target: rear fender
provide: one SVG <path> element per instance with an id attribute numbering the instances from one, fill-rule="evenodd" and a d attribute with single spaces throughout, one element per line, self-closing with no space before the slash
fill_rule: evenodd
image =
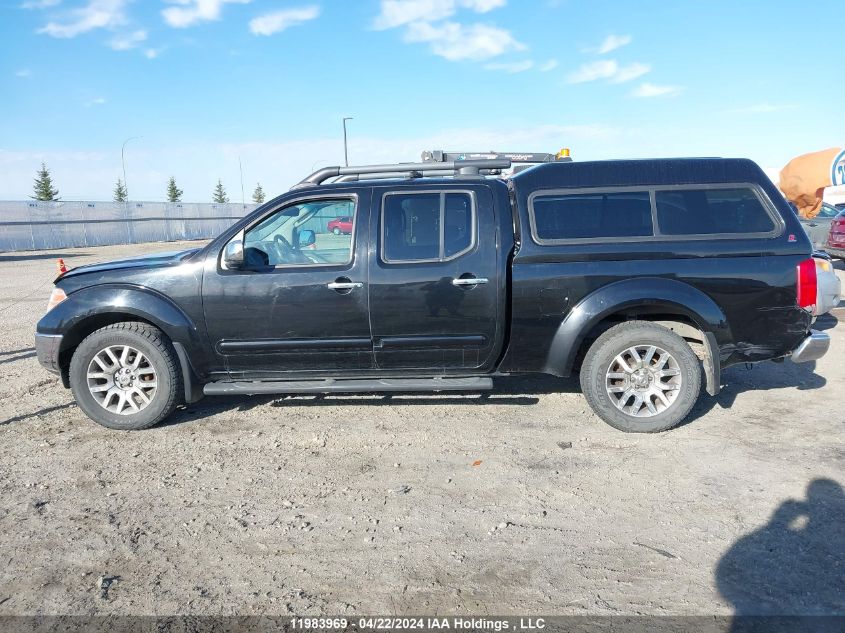
<path id="1" fill-rule="evenodd" d="M 579 350 L 587 335 L 603 320 L 615 314 L 645 308 L 652 312 L 662 312 L 688 317 L 705 335 L 705 345 L 716 366 L 719 362 L 719 353 L 713 354 L 713 347 L 729 343 L 732 339 L 726 316 L 715 302 L 705 294 L 688 284 L 672 279 L 656 277 L 646 277 L 619 281 L 605 286 L 593 292 L 572 308 L 555 333 L 547 355 L 544 372 L 556 375 L 570 375 Z M 718 377 L 718 367 L 714 372 Z"/>

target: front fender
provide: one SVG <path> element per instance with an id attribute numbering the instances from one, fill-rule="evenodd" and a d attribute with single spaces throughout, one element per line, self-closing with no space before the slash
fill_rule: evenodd
<path id="1" fill-rule="evenodd" d="M 63 335 L 62 349 L 78 345 L 86 328 L 86 322 L 112 315 L 124 315 L 149 322 L 159 328 L 175 343 L 179 343 L 189 350 L 202 350 L 202 339 L 195 323 L 171 300 L 148 288 L 126 284 L 103 284 L 84 288 L 69 294 L 67 298 L 47 313 L 37 324 L 37 333 L 42 334 Z"/>
<path id="2" fill-rule="evenodd" d="M 544 371 L 554 375 L 567 375 L 571 372 L 581 345 L 589 332 L 604 319 L 616 313 L 639 307 L 665 309 L 666 313 L 688 316 L 705 334 L 710 333 L 715 337 L 717 345 L 728 344 L 732 339 L 726 316 L 716 303 L 703 292 L 685 283 L 672 279 L 657 277 L 644 277 L 624 280 L 608 284 L 588 295 L 571 309 L 555 333 L 547 356 Z"/>

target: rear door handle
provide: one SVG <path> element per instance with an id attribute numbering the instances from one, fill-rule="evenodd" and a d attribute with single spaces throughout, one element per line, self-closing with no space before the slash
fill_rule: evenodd
<path id="1" fill-rule="evenodd" d="M 363 282 L 339 282 L 331 282 L 327 284 L 327 288 L 334 290 L 350 290 L 363 287 Z"/>
<path id="2" fill-rule="evenodd" d="M 489 280 L 486 278 L 476 278 L 454 278 L 451 282 L 453 286 L 470 286 L 481 285 L 489 283 Z"/>

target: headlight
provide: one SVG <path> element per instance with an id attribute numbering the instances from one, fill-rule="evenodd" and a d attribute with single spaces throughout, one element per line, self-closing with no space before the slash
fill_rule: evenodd
<path id="1" fill-rule="evenodd" d="M 48 312 L 67 298 L 66 292 L 60 288 L 54 287 L 50 296 L 47 309 Z"/>
<path id="2" fill-rule="evenodd" d="M 825 272 L 832 272 L 833 267 L 830 261 L 828 260 L 816 258 L 815 261 L 817 269 L 821 270 Z"/>

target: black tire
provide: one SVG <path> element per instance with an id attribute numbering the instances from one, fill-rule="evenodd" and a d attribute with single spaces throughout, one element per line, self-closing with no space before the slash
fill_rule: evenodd
<path id="1" fill-rule="evenodd" d="M 341 235 L 342 232 L 340 228 L 336 227 L 333 230 L 333 234 L 337 236 Z"/>
<path id="2" fill-rule="evenodd" d="M 624 432 L 654 433 L 670 429 L 683 421 L 697 401 L 701 390 L 702 373 L 700 360 L 685 340 L 667 328 L 645 321 L 630 321 L 612 327 L 601 335 L 588 350 L 581 369 L 580 380 L 583 393 L 594 412 L 609 425 Z M 675 399 L 667 406 L 655 397 L 647 397 L 656 408 L 666 407 L 653 414 L 647 409 L 642 413 L 650 417 L 638 417 L 620 409 L 608 391 L 609 374 L 617 356 L 629 349 L 637 346 L 654 346 L 667 352 L 679 372 L 680 386 L 669 395 Z M 631 375 L 613 383 L 627 389 L 632 383 L 635 377 Z M 655 376 L 647 372 L 636 376 L 651 385 Z M 637 404 L 635 399 L 637 393 L 636 389 L 627 401 L 629 411 Z M 621 401 L 625 396 L 621 394 L 617 400 Z M 658 369 L 654 364 L 647 369 Z M 677 382 L 674 377 L 667 380 Z"/>
<path id="3" fill-rule="evenodd" d="M 182 378 L 177 357 L 172 345 L 168 339 L 159 329 L 142 322 L 120 322 L 97 330 L 84 339 L 75 350 L 71 361 L 69 374 L 71 387 L 76 402 L 89 418 L 107 428 L 119 430 L 139 430 L 151 427 L 170 415 L 180 401 L 183 390 Z M 156 388 L 148 404 L 137 413 L 121 414 L 109 411 L 95 399 L 88 387 L 88 369 L 97 354 L 109 346 L 129 346 L 143 354 L 151 367 L 155 370 Z"/>

